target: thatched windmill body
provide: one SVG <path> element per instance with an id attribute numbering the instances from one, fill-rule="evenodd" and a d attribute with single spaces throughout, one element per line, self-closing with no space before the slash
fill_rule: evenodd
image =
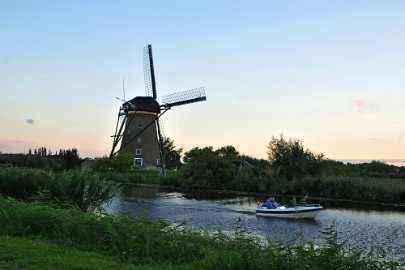
<path id="1" fill-rule="evenodd" d="M 175 106 L 187 104 L 206 100 L 205 91 L 203 87 L 190 90 L 169 95 L 162 98 L 162 104 L 157 103 L 156 85 L 151 45 L 147 45 L 144 49 L 144 69 L 146 96 L 138 96 L 128 101 L 124 101 L 119 110 L 117 122 L 110 158 L 120 153 L 127 153 L 134 157 L 134 166 L 147 168 L 154 167 L 160 167 L 164 173 L 165 161 L 162 142 L 162 130 L 159 121 L 160 117 L 168 110 Z M 121 143 L 120 147 L 117 146 Z"/>

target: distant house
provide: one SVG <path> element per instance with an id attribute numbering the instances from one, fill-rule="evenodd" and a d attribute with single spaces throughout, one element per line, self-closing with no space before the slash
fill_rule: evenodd
<path id="1" fill-rule="evenodd" d="M 236 166 L 237 170 L 238 174 L 242 168 L 254 168 L 254 166 L 249 163 L 245 160 L 233 160 L 232 163 Z"/>

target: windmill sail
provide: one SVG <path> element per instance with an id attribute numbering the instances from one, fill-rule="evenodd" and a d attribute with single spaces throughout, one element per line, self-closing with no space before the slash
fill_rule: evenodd
<path id="1" fill-rule="evenodd" d="M 177 93 L 163 97 L 163 103 L 159 104 L 157 101 L 157 96 L 152 49 L 152 45 L 148 45 L 143 48 L 143 62 L 146 96 L 138 96 L 128 101 L 125 100 L 125 91 L 124 94 L 124 100 L 120 99 L 123 103 L 118 114 L 118 118 L 115 133 L 112 137 L 114 138 L 113 146 L 110 155 L 111 158 L 117 154 L 122 153 L 127 153 L 134 157 L 134 166 L 148 168 L 158 167 L 162 174 L 165 175 L 165 158 L 163 148 L 163 142 L 164 132 L 160 117 L 172 107 L 197 102 L 206 100 L 205 91 L 203 87 Z M 123 82 L 123 92 L 124 90 L 124 80 Z M 117 144 L 121 144 L 120 148 Z"/>
<path id="2" fill-rule="evenodd" d="M 148 45 L 144 47 L 143 52 L 143 56 L 144 64 L 143 62 L 144 72 L 144 76 L 146 95 L 151 96 L 156 99 L 157 95 L 156 90 L 156 82 L 155 78 L 153 61 L 152 50 L 152 45 Z"/>
<path id="3" fill-rule="evenodd" d="M 182 105 L 206 100 L 205 90 L 204 87 L 199 87 L 201 88 L 197 88 L 186 91 L 176 93 L 162 97 L 162 103 L 164 103 L 160 106 L 167 108 L 171 108 L 170 107 Z"/>

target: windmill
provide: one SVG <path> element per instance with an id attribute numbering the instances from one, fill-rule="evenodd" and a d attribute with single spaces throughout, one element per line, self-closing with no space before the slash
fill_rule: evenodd
<path id="1" fill-rule="evenodd" d="M 123 103 L 120 107 L 117 120 L 115 132 L 113 136 L 113 144 L 110 156 L 111 158 L 120 153 L 127 153 L 134 157 L 134 166 L 148 168 L 155 167 L 159 167 L 164 175 L 165 163 L 162 136 L 162 128 L 159 120 L 161 116 L 173 107 L 206 100 L 205 91 L 203 87 L 193 89 L 186 91 L 176 93 L 162 97 L 162 105 L 157 102 L 156 82 L 155 77 L 151 45 L 146 45 L 143 50 L 143 59 L 146 96 L 137 96 L 127 102 L 124 97 Z M 117 147 L 121 143 L 120 148 Z"/>

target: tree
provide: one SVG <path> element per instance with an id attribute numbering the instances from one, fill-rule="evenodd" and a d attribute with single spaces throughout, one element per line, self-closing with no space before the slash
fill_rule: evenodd
<path id="1" fill-rule="evenodd" d="M 227 145 L 229 146 L 224 146 L 215 150 L 215 153 L 220 157 L 224 158 L 228 160 L 235 160 L 240 158 L 240 154 L 236 149 L 234 146 Z"/>
<path id="2" fill-rule="evenodd" d="M 163 142 L 162 140 L 163 146 L 163 151 L 164 151 L 166 167 L 169 168 L 177 168 L 182 166 L 181 159 L 181 153 L 183 152 L 183 148 L 178 148 L 177 150 L 174 144 L 174 141 L 167 137 L 163 137 Z"/>
<path id="3" fill-rule="evenodd" d="M 210 149 L 206 149 L 200 152 L 201 155 L 193 157 L 182 169 L 182 182 L 183 186 L 195 188 L 223 188 L 229 183 L 235 179 L 236 174 L 236 170 L 234 166 L 231 161 L 225 159 L 218 156 L 213 153 L 204 153 L 204 151 L 208 151 Z"/>
<path id="4" fill-rule="evenodd" d="M 80 158 L 78 152 L 76 148 L 74 148 L 70 149 L 61 151 L 63 153 L 62 156 L 62 163 L 64 164 L 64 168 L 68 169 L 72 169 L 75 168 L 80 165 Z"/>
<path id="5" fill-rule="evenodd" d="M 385 162 L 374 160 L 373 160 L 368 164 L 367 165 L 367 169 L 369 172 L 376 173 L 389 173 L 390 171 L 390 165 L 386 164 Z"/>
<path id="6" fill-rule="evenodd" d="M 96 171 L 101 170 L 101 171 L 105 170 L 109 170 L 112 168 L 112 164 L 113 160 L 106 156 L 102 156 L 104 157 L 96 157 L 92 163 L 91 166 L 92 170 Z"/>
<path id="7" fill-rule="evenodd" d="M 210 146 L 208 147 L 201 148 L 197 147 L 193 148 L 184 154 L 183 162 L 188 163 L 195 159 L 206 156 L 211 156 L 216 155 L 214 151 L 212 146 Z"/>
<path id="8" fill-rule="evenodd" d="M 293 139 L 285 140 L 281 134 L 279 139 L 272 136 L 272 138 L 267 147 L 268 149 L 267 153 L 273 169 L 277 176 L 285 177 L 288 180 L 292 180 L 302 176 L 311 172 L 311 169 L 314 173 L 320 170 L 319 168 L 313 168 L 320 165 L 323 159 L 323 155 L 319 155 L 317 156 L 307 149 L 305 150 L 301 140 L 297 139 Z"/>
<path id="9" fill-rule="evenodd" d="M 112 168 L 118 171 L 119 171 L 123 172 L 128 170 L 132 167 L 134 160 L 132 156 L 128 153 L 119 153 L 118 155 L 114 156 L 114 157 L 111 163 Z"/>

